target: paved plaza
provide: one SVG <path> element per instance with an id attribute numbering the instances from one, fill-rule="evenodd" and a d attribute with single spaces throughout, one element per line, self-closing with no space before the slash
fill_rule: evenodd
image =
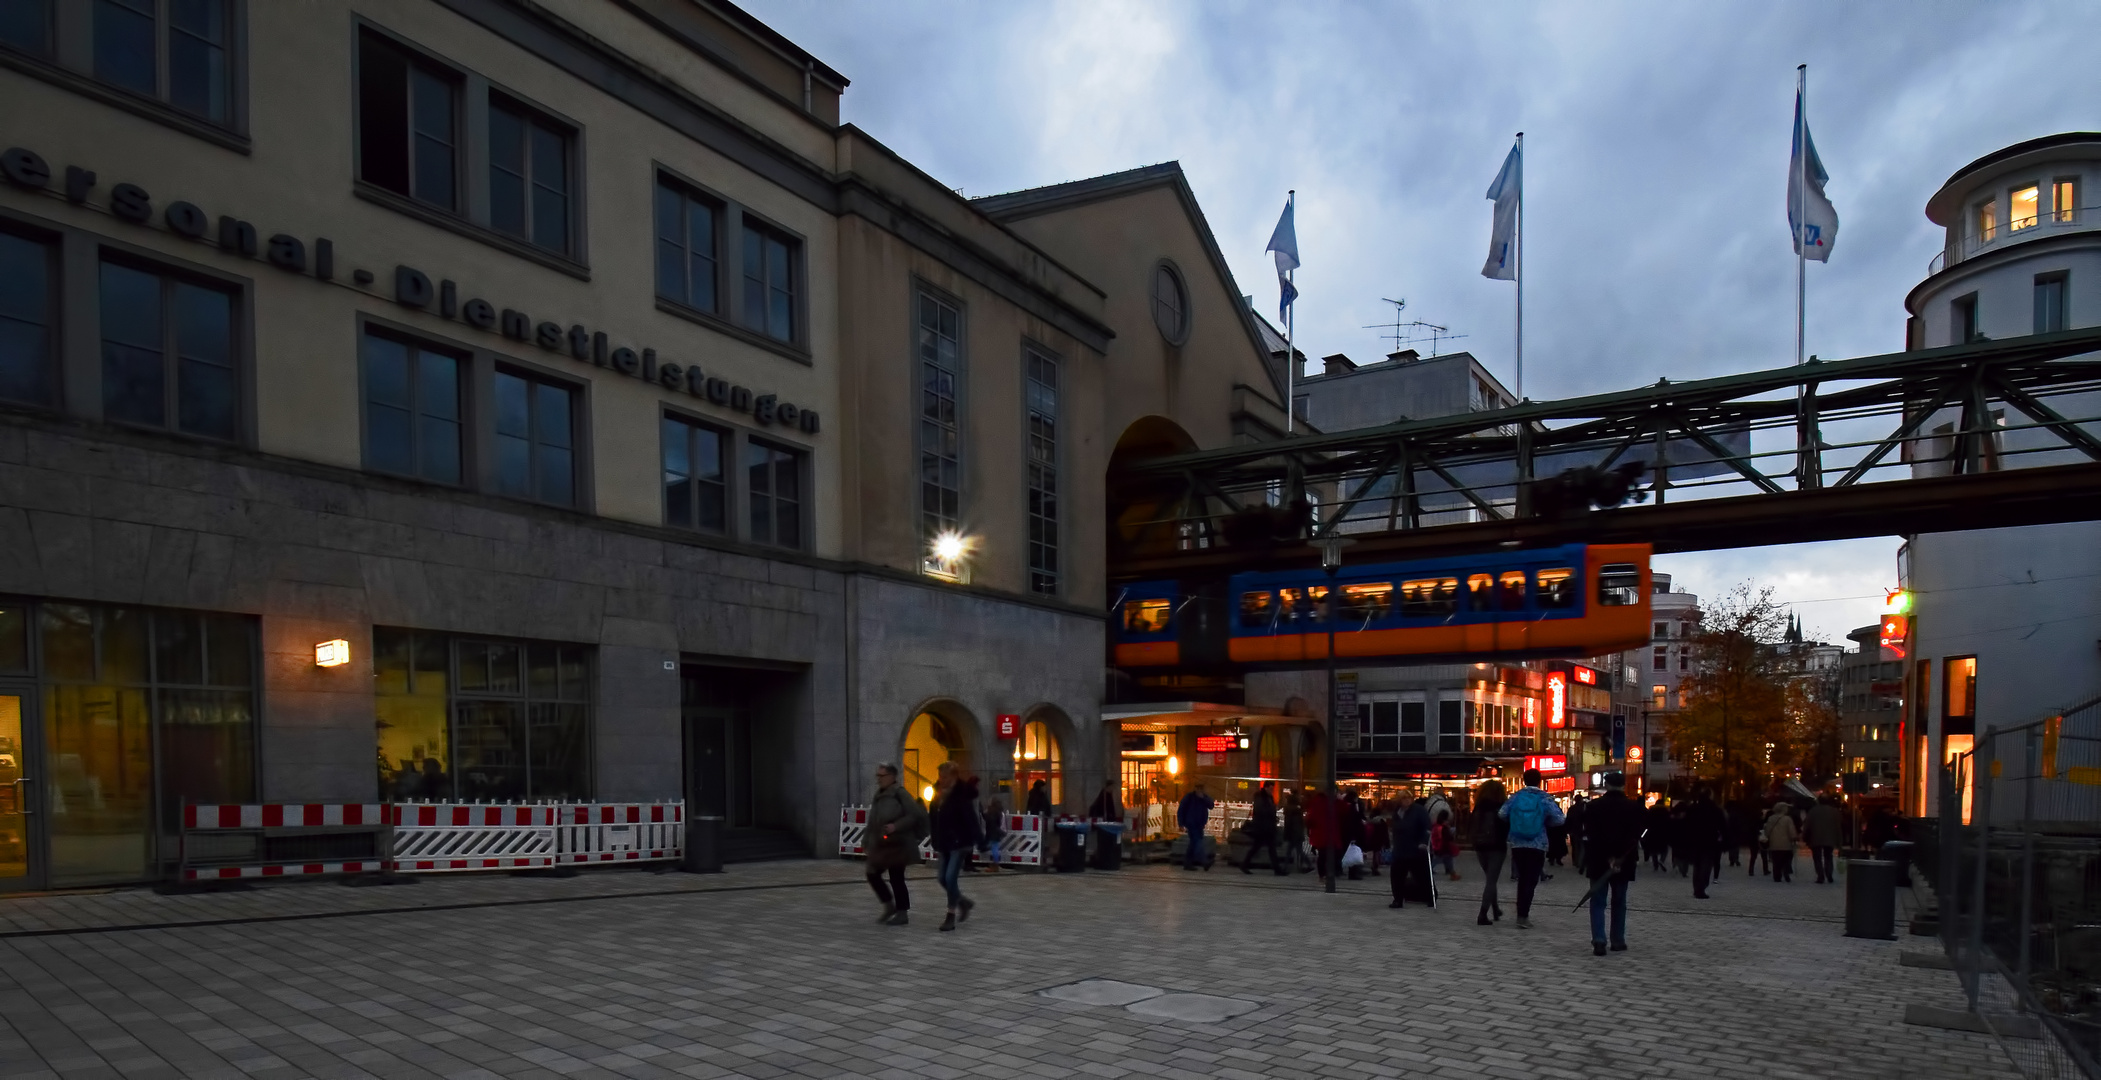
<path id="1" fill-rule="evenodd" d="M 11 1077 L 968 1077 L 1433 1077 L 1960 1078 L 2013 1076 L 1988 1037 L 1903 1025 L 1906 1003 L 1960 1004 L 1952 973 L 1899 966 L 1898 950 L 1930 948 L 1926 939 L 1874 943 L 1841 936 L 1841 889 L 1730 877 L 1703 903 L 1678 876 L 1645 873 L 1635 887 L 1630 952 L 1593 958 L 1573 873 L 1544 885 L 1532 930 L 1474 925 L 1478 869 L 1448 888 L 1446 907 L 1388 910 L 1383 878 L 1324 896 L 1310 879 L 1138 866 L 1119 873 L 971 875 L 965 888 L 981 905 L 958 933 L 939 933 L 940 889 L 915 870 L 913 925 L 882 928 L 857 864 L 816 860 L 733 867 L 722 875 L 599 873 L 568 878 L 464 877 L 377 888 L 304 885 L 169 897 L 146 891 L 0 899 L 0 1076 Z"/>

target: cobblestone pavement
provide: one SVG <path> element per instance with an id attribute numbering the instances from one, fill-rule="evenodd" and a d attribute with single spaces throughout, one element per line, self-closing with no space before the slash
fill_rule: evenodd
<path id="1" fill-rule="evenodd" d="M 981 904 L 959 933 L 938 933 L 940 889 L 915 870 L 913 925 L 881 928 L 856 864 L 818 860 L 736 867 L 724 875 L 587 874 L 568 879 L 481 877 L 370 889 L 307 885 L 184 897 L 138 891 L 0 900 L 0 1077 L 1060 1077 L 1435 1077 L 1962 1078 L 2012 1076 L 1987 1037 L 1902 1025 L 1905 1003 L 1959 1004 L 1952 973 L 1898 966 L 1899 944 L 1841 937 L 1839 887 L 1729 877 L 1702 903 L 1677 876 L 1645 873 L 1634 887 L 1630 952 L 1593 958 L 1573 873 L 1544 885 L 1531 930 L 1473 925 L 1478 869 L 1450 884 L 1444 908 L 1388 910 L 1380 878 L 1324 896 L 1309 879 L 1152 867 L 1079 875 L 972 875 L 964 886 Z M 1130 1008 L 1048 999 L 1039 991 L 1088 978 L 1253 1001 L 1257 1008 L 1215 1023 L 1173 1019 L 1165 997 Z"/>

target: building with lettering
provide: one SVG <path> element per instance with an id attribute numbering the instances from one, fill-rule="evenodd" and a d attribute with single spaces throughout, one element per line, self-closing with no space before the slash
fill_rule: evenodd
<path id="1" fill-rule="evenodd" d="M 1157 165 L 1041 213 L 965 200 L 838 116 L 846 78 L 746 13 L 716 0 L 345 0 L 118 4 L 31 0 L 0 21 L 0 172 L 0 746 L 29 796 L 1 808 L 0 888 L 147 880 L 165 871 L 185 803 L 683 799 L 728 821 L 731 856 L 821 850 L 840 804 L 865 797 L 876 762 L 900 762 L 916 786 L 942 758 L 965 760 L 997 786 L 1048 779 L 1070 803 L 1114 768 L 1115 736 L 1102 733 L 1103 477 L 1118 446 L 1218 446 L 1282 429 L 1282 389 L 1178 167 Z"/>

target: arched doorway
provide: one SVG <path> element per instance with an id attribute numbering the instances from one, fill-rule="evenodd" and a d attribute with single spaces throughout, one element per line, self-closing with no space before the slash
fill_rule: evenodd
<path id="1" fill-rule="evenodd" d="M 1016 798 L 1024 809 L 1038 781 L 1043 782 L 1053 811 L 1065 805 L 1065 788 L 1064 747 L 1058 734 L 1046 720 L 1039 718 L 1027 721 L 1023 726 L 1020 738 L 1015 740 L 1013 755 Z"/>
<path id="2" fill-rule="evenodd" d="M 966 714 L 949 707 L 929 706 L 916 713 L 906 728 L 900 761 L 901 781 L 915 796 L 929 800 L 940 763 L 952 761 L 967 766 L 971 759 L 970 725 Z"/>
<path id="3" fill-rule="evenodd" d="M 1179 424 L 1165 417 L 1150 414 L 1133 421 L 1118 438 L 1109 463 L 1107 485 L 1109 533 L 1108 540 L 1110 554 L 1162 553 L 1209 545 L 1209 536 L 1199 537 L 1170 522 L 1184 491 L 1173 481 L 1139 481 L 1124 476 L 1122 466 L 1131 461 L 1197 450 L 1197 444 Z"/>

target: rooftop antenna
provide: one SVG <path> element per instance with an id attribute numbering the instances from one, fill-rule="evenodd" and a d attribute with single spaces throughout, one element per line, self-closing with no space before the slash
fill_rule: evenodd
<path id="1" fill-rule="evenodd" d="M 1405 325 L 1412 329 L 1430 331 L 1427 335 L 1420 334 L 1407 338 L 1403 341 L 1397 339 L 1397 344 L 1411 344 L 1428 340 L 1432 346 L 1429 356 L 1433 358 L 1440 355 L 1439 344 L 1441 340 L 1457 340 L 1470 336 L 1465 334 L 1453 334 L 1447 327 L 1420 320 L 1415 320 Z"/>
<path id="2" fill-rule="evenodd" d="M 1408 325 L 1400 320 L 1407 303 L 1405 299 L 1382 298 L 1382 302 L 1393 305 L 1395 318 L 1393 323 L 1369 324 L 1361 328 L 1381 329 L 1389 332 L 1380 334 L 1381 339 L 1391 337 L 1394 341 L 1394 348 L 1389 351 L 1399 352 L 1404 330 Z"/>

